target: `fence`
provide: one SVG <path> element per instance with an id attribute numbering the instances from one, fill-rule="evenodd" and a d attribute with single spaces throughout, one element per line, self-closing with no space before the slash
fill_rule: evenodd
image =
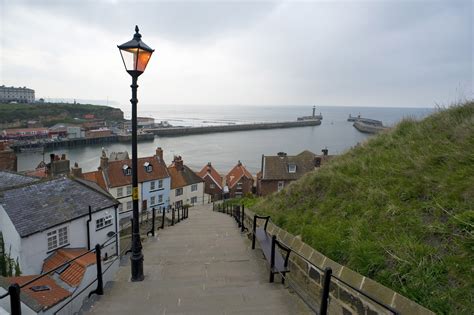
<path id="1" fill-rule="evenodd" d="M 310 298 L 310 294 L 304 292 L 305 290 L 298 286 L 297 281 L 293 280 L 291 274 L 288 275 L 278 272 L 284 282 L 286 282 L 301 299 L 317 314 L 326 315 L 330 305 L 331 295 L 334 291 L 336 286 L 343 286 L 349 290 L 352 290 L 357 295 L 363 296 L 371 304 L 375 305 L 378 310 L 383 310 L 383 313 L 388 314 L 399 315 L 398 311 L 375 297 L 349 283 L 340 277 L 333 274 L 331 267 L 322 268 L 316 265 L 302 255 L 297 250 L 281 239 L 277 239 L 277 235 L 269 235 L 276 240 L 272 245 L 272 256 L 276 249 L 275 246 L 288 248 L 292 255 L 303 261 L 314 270 L 318 272 L 319 276 L 322 280 L 322 286 L 321 291 L 314 295 L 321 297 L 317 303 Z M 233 205 L 223 202 L 215 202 L 213 205 L 213 211 L 221 212 L 233 216 L 236 220 L 241 231 L 248 230 L 245 224 L 253 228 L 254 220 L 250 216 L 254 214 L 248 211 L 246 215 L 244 205 Z M 289 269 L 296 269 L 297 262 L 293 259 L 293 268 Z"/>
<path id="2" fill-rule="evenodd" d="M 10 313 L 13 315 L 19 315 L 22 313 L 21 300 L 21 290 L 26 287 L 47 276 L 54 273 L 59 270 L 68 266 L 80 258 L 90 253 L 95 253 L 96 259 L 96 278 L 78 292 L 74 292 L 72 296 L 63 304 L 61 304 L 59 308 L 55 310 L 54 314 L 57 314 L 74 302 L 79 297 L 83 297 L 83 293 L 95 283 L 97 282 L 97 287 L 88 293 L 88 298 L 93 294 L 102 295 L 104 294 L 103 283 L 104 283 L 103 278 L 104 274 L 114 265 L 115 261 L 118 261 L 118 257 L 110 257 L 106 260 L 111 262 L 106 269 L 102 272 L 102 263 L 107 262 L 102 259 L 101 252 L 104 248 L 117 242 L 115 234 L 101 244 L 97 244 L 94 249 L 89 250 L 69 260 L 53 269 L 43 273 L 36 277 L 20 285 L 17 282 L 10 285 L 7 292 L 0 296 L 0 300 L 10 297 Z"/>

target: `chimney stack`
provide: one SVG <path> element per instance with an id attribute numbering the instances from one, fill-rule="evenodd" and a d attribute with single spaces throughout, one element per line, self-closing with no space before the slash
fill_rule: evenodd
<path id="1" fill-rule="evenodd" d="M 108 168 L 108 158 L 104 148 L 102 150 L 102 154 L 100 160 L 100 167 L 103 171 L 104 170 Z"/>
<path id="2" fill-rule="evenodd" d="M 324 156 L 327 156 L 328 154 L 328 149 L 326 148 L 322 150 Z"/>
<path id="3" fill-rule="evenodd" d="M 207 172 L 210 173 L 211 173 L 211 162 L 208 162 L 207 167 Z"/>
<path id="4" fill-rule="evenodd" d="M 158 147 L 156 150 L 156 157 L 158 157 L 160 161 L 163 161 L 163 151 L 161 147 Z"/>
<path id="5" fill-rule="evenodd" d="M 314 166 L 318 168 L 319 167 L 321 166 L 321 157 L 315 157 L 314 160 Z"/>
<path id="6" fill-rule="evenodd" d="M 184 168 L 183 161 L 181 156 L 175 156 L 174 159 L 174 164 L 176 168 L 178 171 L 182 171 Z"/>
<path id="7" fill-rule="evenodd" d="M 73 168 L 71 168 L 71 172 L 72 176 L 79 178 L 82 178 L 82 168 L 79 167 L 77 162 L 76 161 Z"/>

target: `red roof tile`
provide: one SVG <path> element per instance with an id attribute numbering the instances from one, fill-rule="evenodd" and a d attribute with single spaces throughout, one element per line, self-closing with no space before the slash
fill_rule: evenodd
<path id="1" fill-rule="evenodd" d="M 96 258 L 94 253 L 89 253 L 71 263 L 60 275 L 60 279 L 62 280 L 71 286 L 75 287 L 80 284 L 84 275 L 85 271 L 88 266 L 96 263 Z M 68 249 L 64 248 L 58 250 L 44 261 L 43 268 L 43 272 L 47 272 L 56 268 L 68 261 L 86 252 L 86 249 Z"/>
<path id="2" fill-rule="evenodd" d="M 241 178 L 245 176 L 246 177 L 253 180 L 253 176 L 252 175 L 243 165 L 243 164 L 239 161 L 237 165 L 227 174 L 226 179 L 227 186 L 230 188 L 234 186 Z"/>
<path id="3" fill-rule="evenodd" d="M 210 161 L 208 164 L 203 167 L 199 173 L 197 173 L 199 177 L 203 178 L 203 180 L 206 176 L 210 177 L 222 190 L 222 183 L 223 179 L 221 175 L 217 172 L 211 164 Z"/>
<path id="4" fill-rule="evenodd" d="M 143 182 L 153 180 L 162 179 L 170 176 L 169 175 L 166 165 L 163 160 L 159 159 L 155 156 L 149 157 L 138 158 L 138 181 Z M 132 184 L 132 175 L 125 175 L 123 169 L 124 165 L 131 167 L 132 163 L 131 159 L 127 160 L 109 161 L 107 169 L 103 170 L 106 174 L 106 177 L 109 187 L 118 187 Z M 144 164 L 148 162 L 152 167 L 152 171 L 146 173 Z"/>
<path id="5" fill-rule="evenodd" d="M 107 190 L 106 184 L 103 176 L 102 171 L 93 171 L 91 172 L 83 173 L 83 179 L 91 181 L 96 183 L 102 188 L 105 190 Z"/>
<path id="6" fill-rule="evenodd" d="M 43 307 L 43 310 L 49 309 L 51 307 L 57 304 L 71 295 L 71 293 L 65 289 L 61 287 L 49 276 L 45 276 L 21 289 L 21 294 L 27 295 L 34 300 Z M 29 275 L 27 276 L 9 277 L 8 280 L 11 284 L 18 283 L 20 286 L 25 283 L 34 279 L 38 275 Z M 45 286 L 49 287 L 49 290 L 41 291 L 36 292 L 31 289 L 36 286 Z"/>
<path id="7" fill-rule="evenodd" d="M 173 163 L 167 168 L 171 178 L 171 189 L 173 189 L 191 185 L 203 182 L 202 178 L 198 176 L 195 172 L 185 165 L 181 157 L 175 157 Z"/>

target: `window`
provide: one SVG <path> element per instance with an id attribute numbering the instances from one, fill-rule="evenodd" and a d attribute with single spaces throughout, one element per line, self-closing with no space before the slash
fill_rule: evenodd
<path id="1" fill-rule="evenodd" d="M 107 215 L 103 217 L 96 220 L 96 230 L 98 230 L 105 227 L 112 225 L 112 215 Z"/>
<path id="2" fill-rule="evenodd" d="M 191 204 L 193 204 L 197 203 L 197 197 L 192 197 L 191 200 Z"/>
<path id="3" fill-rule="evenodd" d="M 151 196 L 150 199 L 151 206 L 155 205 L 156 197 L 155 196 Z"/>
<path id="4" fill-rule="evenodd" d="M 183 194 L 183 188 L 177 188 L 175 194 L 175 196 L 179 196 Z"/>
<path id="5" fill-rule="evenodd" d="M 123 205 L 121 204 L 119 204 L 118 209 L 119 212 L 122 212 L 123 209 Z"/>
<path id="6" fill-rule="evenodd" d="M 123 189 L 124 188 L 120 187 L 118 188 L 117 189 L 117 197 L 122 197 L 123 195 Z"/>
<path id="7" fill-rule="evenodd" d="M 294 164 L 289 164 L 288 167 L 288 172 L 291 173 L 296 173 L 296 165 Z"/>
<path id="8" fill-rule="evenodd" d="M 192 192 L 197 191 L 198 185 L 197 184 L 193 184 L 191 187 L 191 190 Z"/>
<path id="9" fill-rule="evenodd" d="M 163 201 L 163 195 L 158 195 L 158 203 L 162 203 Z"/>
<path id="10" fill-rule="evenodd" d="M 215 184 L 211 183 L 213 184 L 210 184 L 210 188 L 213 189 L 215 188 Z"/>
<path id="11" fill-rule="evenodd" d="M 151 164 L 149 162 L 145 162 L 144 165 L 145 171 L 148 173 L 152 172 L 153 168 Z"/>
<path id="12" fill-rule="evenodd" d="M 163 186 L 163 180 L 159 180 L 158 183 L 158 188 L 162 188 Z"/>
<path id="13" fill-rule="evenodd" d="M 132 194 L 132 186 L 127 186 L 126 189 L 126 194 L 127 196 Z"/>
<path id="14" fill-rule="evenodd" d="M 153 182 L 150 182 L 150 190 L 154 190 L 155 188 L 155 183 L 156 185 L 155 181 L 151 181 Z"/>
<path id="15" fill-rule="evenodd" d="M 278 184 L 278 191 L 281 191 L 284 187 L 284 181 L 279 181 Z"/>
<path id="16" fill-rule="evenodd" d="M 237 185 L 237 189 L 242 189 L 242 182 L 238 182 Z"/>
<path id="17" fill-rule="evenodd" d="M 124 175 L 129 176 L 130 176 L 132 172 L 131 173 L 131 168 L 127 165 L 123 165 L 122 167 L 124 174 Z"/>
<path id="18" fill-rule="evenodd" d="M 128 201 L 127 204 L 127 210 L 131 210 L 132 208 L 132 201 Z"/>
<path id="19" fill-rule="evenodd" d="M 47 236 L 48 252 L 57 248 L 68 244 L 68 232 L 67 227 L 63 227 L 56 230 L 47 233 Z"/>

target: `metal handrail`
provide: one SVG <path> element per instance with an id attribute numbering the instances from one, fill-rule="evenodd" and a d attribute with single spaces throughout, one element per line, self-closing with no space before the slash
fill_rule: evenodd
<path id="1" fill-rule="evenodd" d="M 375 303 L 391 312 L 395 315 L 399 315 L 399 312 L 391 306 L 387 305 L 376 298 L 372 296 L 371 296 L 350 284 L 343 280 L 337 276 L 333 275 L 331 275 L 331 279 L 332 278 L 360 294 L 364 296 Z M 327 271 L 317 266 L 306 258 L 294 250 L 289 245 L 284 243 L 284 242 L 278 240 L 278 242 L 286 247 L 291 250 L 294 254 L 298 256 L 313 267 L 314 267 L 318 270 L 324 274 Z M 283 276 L 281 273 L 279 275 Z"/>
<path id="2" fill-rule="evenodd" d="M 25 287 L 48 275 L 63 267 L 88 254 L 96 251 L 96 249 L 94 248 L 75 257 L 58 266 L 55 268 L 43 273 L 29 281 L 28 281 L 23 284 L 19 286 L 20 289 Z M 111 240 L 111 239 L 116 237 L 115 233 L 113 236 L 108 239 L 103 243 L 100 246 L 100 248 L 104 248 L 105 246 L 109 246 L 110 244 L 104 246 L 104 244 Z M 6 291 L 8 292 L 0 296 L 0 300 L 10 295 L 10 291 Z"/>

